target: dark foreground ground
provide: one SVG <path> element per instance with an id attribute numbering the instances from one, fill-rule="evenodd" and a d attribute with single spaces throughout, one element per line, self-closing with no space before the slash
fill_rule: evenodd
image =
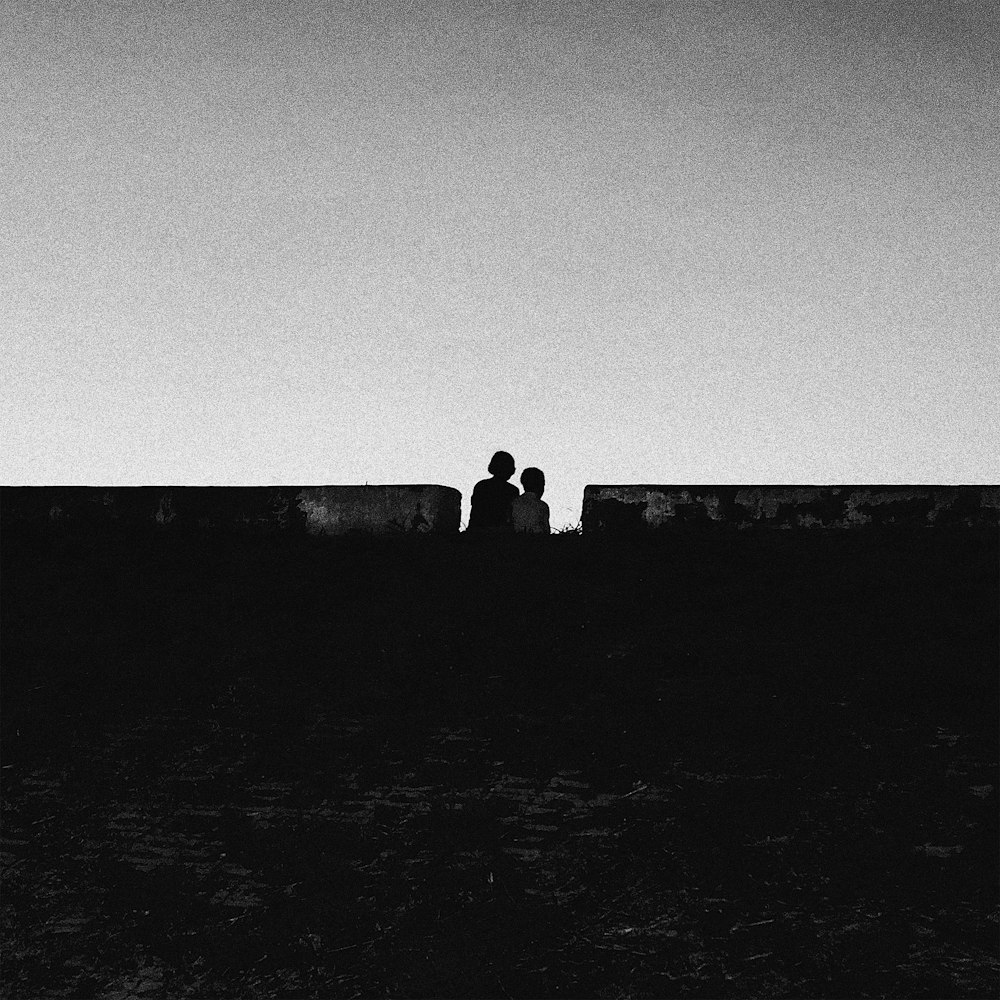
<path id="1" fill-rule="evenodd" d="M 3 537 L 2 992 L 3 997 L 992 997 L 998 994 L 998 535 L 918 529 L 900 534 L 804 532 L 616 540 L 563 536 L 521 544 L 474 543 L 469 537 L 322 541 L 179 537 Z"/>

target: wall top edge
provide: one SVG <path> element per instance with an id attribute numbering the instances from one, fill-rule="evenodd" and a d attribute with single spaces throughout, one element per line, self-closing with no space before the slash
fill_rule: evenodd
<path id="1" fill-rule="evenodd" d="M 292 491 L 323 489 L 403 489 L 410 490 L 443 489 L 449 490 L 456 488 L 440 484 L 424 483 L 394 483 L 386 484 L 368 483 L 358 484 L 345 484 L 287 485 L 282 484 L 240 485 L 219 486 L 215 485 L 125 485 L 82 484 L 17 485 L 8 485 L 0 486 L 1 490 L 102 490 L 106 491 L 135 490 L 245 490 L 278 489 Z"/>
<path id="2" fill-rule="evenodd" d="M 796 489 L 853 490 L 922 490 L 961 489 L 997 489 L 999 485 L 986 483 L 936 484 L 920 483 L 916 484 L 904 483 L 881 484 L 877 483 L 855 484 L 834 483 L 830 484 L 791 483 L 780 484 L 736 483 L 693 484 L 655 483 L 636 483 L 611 483 L 589 484 L 584 487 L 585 491 L 613 489 L 678 490 L 716 490 L 723 489 L 746 490 L 791 490 Z"/>

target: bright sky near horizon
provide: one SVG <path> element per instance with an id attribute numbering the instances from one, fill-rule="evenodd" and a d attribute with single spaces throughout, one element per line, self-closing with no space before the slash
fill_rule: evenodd
<path id="1" fill-rule="evenodd" d="M 991 0 L 795 0 L 335 3 L 282 0 L 7 0 L 0 23 L 2 198 L 0 285 L 3 336 L 2 483 L 118 485 L 444 483 L 468 496 L 497 448 L 545 471 L 554 527 L 577 522 L 585 483 L 1000 483 L 1000 7 Z"/>

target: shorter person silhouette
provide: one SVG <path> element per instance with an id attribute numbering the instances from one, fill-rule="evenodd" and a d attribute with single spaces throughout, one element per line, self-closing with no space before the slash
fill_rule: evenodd
<path id="1" fill-rule="evenodd" d="M 511 523 L 514 531 L 520 533 L 542 533 L 546 534 L 550 533 L 549 506 L 540 499 L 544 491 L 545 481 L 543 472 L 539 468 L 530 467 L 523 470 L 520 478 L 524 493 L 512 501 Z"/>
<path id="2" fill-rule="evenodd" d="M 513 457 L 505 451 L 498 451 L 493 456 L 487 468 L 493 477 L 478 482 L 473 490 L 468 530 L 510 531 L 511 521 L 511 503 L 520 495 L 517 487 L 508 482 L 515 470 L 515 463 Z"/>

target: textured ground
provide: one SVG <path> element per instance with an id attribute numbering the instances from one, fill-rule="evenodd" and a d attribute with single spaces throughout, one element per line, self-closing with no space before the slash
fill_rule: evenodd
<path id="1" fill-rule="evenodd" d="M 917 540 L 837 538 L 602 543 L 572 536 L 516 546 L 422 539 L 404 543 L 340 542 L 282 550 L 266 543 L 103 539 L 4 540 L 3 894 L 3 997 L 586 996 L 989 997 L 998 987 L 997 537 L 922 533 Z"/>

